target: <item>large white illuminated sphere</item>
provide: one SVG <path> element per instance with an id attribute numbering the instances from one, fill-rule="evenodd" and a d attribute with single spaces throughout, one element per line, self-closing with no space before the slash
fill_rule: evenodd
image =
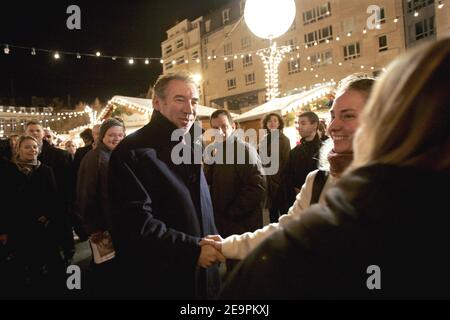
<path id="1" fill-rule="evenodd" d="M 288 31 L 294 20 L 296 15 L 296 9 L 295 0 L 247 0 L 245 6 L 244 17 L 248 27 L 258 37 L 266 39 L 273 39 L 282 35 L 287 31 Z"/>

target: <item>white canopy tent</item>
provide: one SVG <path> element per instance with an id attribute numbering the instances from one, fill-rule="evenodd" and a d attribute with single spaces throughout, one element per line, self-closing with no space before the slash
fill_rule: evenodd
<path id="1" fill-rule="evenodd" d="M 271 113 L 277 113 L 283 115 L 283 116 L 291 112 L 300 110 L 301 107 L 308 105 L 308 104 L 326 96 L 335 91 L 335 83 L 324 83 L 304 92 L 285 97 L 274 99 L 247 112 L 234 119 L 239 123 L 261 119 L 265 115 Z"/>
<path id="2" fill-rule="evenodd" d="M 130 97 L 122 96 L 115 96 L 109 101 L 107 109 L 103 111 L 101 117 L 110 112 L 108 107 L 112 107 L 113 105 L 117 105 L 125 107 L 136 110 L 140 113 L 145 113 L 150 114 L 153 112 L 152 99 L 147 99 Z M 213 108 L 199 105 L 197 109 L 197 115 L 200 119 L 205 118 L 209 118 L 214 111 L 218 110 Z M 231 115 L 234 117 L 237 117 L 236 113 Z"/>

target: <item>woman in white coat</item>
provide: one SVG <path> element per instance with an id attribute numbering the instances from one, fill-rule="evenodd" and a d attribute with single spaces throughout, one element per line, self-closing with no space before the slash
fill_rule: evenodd
<path id="1" fill-rule="evenodd" d="M 325 144 L 321 151 L 321 162 L 320 169 L 312 172 L 308 175 L 304 184 L 293 205 L 287 214 L 280 217 L 277 223 L 272 223 L 259 230 L 238 235 L 232 235 L 224 239 L 219 235 L 208 236 L 200 243 L 212 245 L 217 249 L 228 259 L 242 260 L 254 249 L 268 237 L 294 220 L 299 218 L 304 210 L 313 204 L 324 202 L 324 195 L 329 188 L 334 185 L 340 176 L 351 163 L 353 159 L 353 138 L 359 123 L 358 118 L 370 95 L 375 80 L 361 75 L 351 75 L 340 82 L 331 111 L 331 121 L 328 131 L 332 141 Z"/>

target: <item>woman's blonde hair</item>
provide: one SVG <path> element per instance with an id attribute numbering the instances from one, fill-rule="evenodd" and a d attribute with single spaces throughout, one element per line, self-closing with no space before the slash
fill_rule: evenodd
<path id="1" fill-rule="evenodd" d="M 15 150 L 16 153 L 15 154 L 18 159 L 19 155 L 19 151 L 22 143 L 27 140 L 31 140 L 35 142 L 35 143 L 39 145 L 39 144 L 36 138 L 33 137 L 28 135 L 21 135 L 23 136 L 19 136 L 19 138 L 18 138 Z"/>
<path id="2" fill-rule="evenodd" d="M 371 97 L 360 118 L 361 124 L 355 139 L 355 158 L 352 168 L 378 163 L 427 168 L 436 171 L 445 171 L 450 170 L 450 37 L 443 40 L 417 48 L 395 61 L 389 66 L 388 70 L 376 84 Z"/>

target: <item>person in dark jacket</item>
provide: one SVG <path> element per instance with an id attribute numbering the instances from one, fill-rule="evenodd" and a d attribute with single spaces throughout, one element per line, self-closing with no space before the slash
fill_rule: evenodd
<path id="1" fill-rule="evenodd" d="M 96 148 L 88 153 L 83 159 L 78 173 L 76 211 L 84 229 L 84 233 L 89 236 L 93 259 L 90 289 L 91 295 L 96 298 L 104 298 L 117 296 L 115 283 L 110 280 L 116 277 L 116 271 L 115 254 L 111 236 L 111 202 L 108 196 L 108 170 L 110 157 L 112 152 L 125 137 L 125 129 L 122 123 L 115 119 L 106 119 L 101 126 L 99 140 Z"/>
<path id="2" fill-rule="evenodd" d="M 125 139 L 112 153 L 109 170 L 110 198 L 112 202 L 112 235 L 117 259 L 120 264 L 124 285 L 124 297 L 136 297 L 152 299 L 202 299 L 214 296 L 220 285 L 216 262 L 225 260 L 222 255 L 211 246 L 202 248 L 199 244 L 201 238 L 216 231 L 209 191 L 200 163 L 178 163 L 171 153 L 175 146 L 184 145 L 186 152 L 201 148 L 201 130 L 196 130 L 194 124 L 198 101 L 198 93 L 196 84 L 190 76 L 179 73 L 159 77 L 154 88 L 153 105 L 154 109 L 150 123 Z M 173 134 L 178 135 L 181 140 L 173 141 Z M 194 135 L 198 131 L 198 136 Z"/>
<path id="3" fill-rule="evenodd" d="M 108 170 L 110 157 L 112 152 L 125 137 L 125 130 L 122 123 L 114 119 L 107 119 L 101 126 L 99 141 L 96 149 L 90 151 L 83 159 L 78 173 L 76 211 L 82 222 L 86 233 L 91 236 L 105 232 L 110 230 L 110 202 L 108 196 Z"/>
<path id="4" fill-rule="evenodd" d="M 83 147 L 77 149 L 73 160 L 72 167 L 72 183 L 73 181 L 71 192 L 70 191 L 72 205 L 71 210 L 71 223 L 76 233 L 81 241 L 86 241 L 88 238 L 88 236 L 84 230 L 79 217 L 74 211 L 74 204 L 76 200 L 76 194 L 78 173 L 81 163 L 83 159 L 93 148 L 94 143 L 96 138 L 98 139 L 99 130 L 100 126 L 96 124 L 92 129 L 88 128 L 81 132 L 80 135 L 84 143 Z M 95 134 L 98 137 L 94 137 L 94 132 Z"/>
<path id="5" fill-rule="evenodd" d="M 73 167 L 73 163 L 74 157 L 76 153 L 77 147 L 75 143 L 71 140 L 69 140 L 65 142 L 64 147 L 65 145 L 65 150 L 68 152 L 72 160 L 72 169 Z"/>
<path id="6" fill-rule="evenodd" d="M 273 223 L 278 221 L 279 215 L 279 210 L 277 200 L 278 191 L 281 183 L 282 175 L 288 161 L 291 148 L 289 139 L 283 134 L 284 124 L 283 118 L 278 113 L 272 113 L 265 116 L 262 122 L 262 127 L 267 133 L 260 143 L 259 150 L 258 150 L 261 158 L 267 157 L 269 160 L 272 156 L 271 152 L 272 150 L 272 140 L 276 139 L 278 146 L 278 157 L 277 159 L 279 163 L 277 173 L 266 176 L 267 182 L 267 197 L 266 208 L 268 208 L 270 213 L 270 222 Z M 270 162 L 263 161 L 263 166 L 266 167 L 270 166 Z"/>
<path id="7" fill-rule="evenodd" d="M 308 174 L 318 168 L 318 154 L 322 143 L 318 134 L 319 117 L 313 112 L 305 112 L 299 116 L 299 131 L 302 138 L 301 143 L 290 151 L 289 159 L 283 174 L 282 183 L 277 196 L 277 200 L 279 205 L 281 215 L 286 214 L 291 206 L 294 202 L 304 183 Z"/>
<path id="8" fill-rule="evenodd" d="M 64 273 L 64 264 L 59 253 L 58 242 L 51 230 L 51 225 L 57 221 L 58 212 L 53 200 L 48 196 L 48 192 L 56 192 L 56 184 L 52 169 L 42 163 L 37 159 L 39 150 L 37 139 L 30 136 L 23 136 L 18 139 L 15 161 L 13 166 L 8 166 L 2 174 L 3 183 L 8 186 L 5 199 L 7 203 L 5 207 L 8 211 L 4 213 L 7 217 L 7 240 L 10 246 L 17 256 L 20 266 L 15 272 L 21 272 L 11 292 L 11 297 L 56 297 L 57 290 L 61 290 L 65 284 Z"/>
<path id="9" fill-rule="evenodd" d="M 235 133 L 236 126 L 229 112 L 225 110 L 217 110 L 211 116 L 211 128 L 218 130 L 218 140 L 208 146 L 206 153 L 215 156 L 205 167 L 213 205 L 216 224 L 220 234 L 226 237 L 230 235 L 253 231 L 262 227 L 263 221 L 263 213 L 266 197 L 266 182 L 261 161 L 254 147 L 240 139 Z M 240 157 L 243 161 L 238 161 Z"/>
<path id="10" fill-rule="evenodd" d="M 448 109 L 450 73 L 450 38 L 415 49 L 393 63 L 377 84 L 361 118 L 361 125 L 354 142 L 355 152 L 351 172 L 341 178 L 337 185 L 328 191 L 325 206 L 316 205 L 307 210 L 300 218 L 266 241 L 239 266 L 222 293 L 222 298 L 247 299 L 310 299 L 314 298 L 383 299 L 450 299 L 450 282 L 448 276 L 450 265 L 449 249 L 450 237 L 448 231 L 450 220 L 447 208 L 448 186 L 450 179 L 450 113 Z"/>
<path id="11" fill-rule="evenodd" d="M 57 188 L 55 194 L 48 194 L 47 197 L 52 197 L 57 204 L 59 212 L 57 219 L 51 227 L 59 241 L 68 265 L 71 261 L 75 252 L 75 248 L 72 229 L 70 219 L 70 208 L 71 198 L 70 193 L 73 186 L 73 177 L 71 169 L 71 158 L 67 151 L 56 148 L 49 144 L 44 138 L 44 131 L 41 124 L 35 121 L 31 121 L 27 123 L 25 131 L 27 135 L 34 137 L 38 142 L 40 149 L 38 160 L 42 163 L 52 168 L 55 177 Z"/>
<path id="12" fill-rule="evenodd" d="M 77 177 L 78 171 L 81 164 L 81 162 L 88 152 L 92 150 L 93 148 L 94 139 L 93 134 L 93 130 L 89 128 L 81 132 L 80 135 L 84 143 L 84 147 L 78 148 L 75 154 L 73 164 L 74 171 L 75 177 Z"/>
<path id="13" fill-rule="evenodd" d="M 7 160 L 12 161 L 14 161 L 15 152 L 16 148 L 17 141 L 19 137 L 18 135 L 11 135 L 6 141 L 6 143 L 2 149 L 0 151 L 0 157 L 2 157 Z"/>

